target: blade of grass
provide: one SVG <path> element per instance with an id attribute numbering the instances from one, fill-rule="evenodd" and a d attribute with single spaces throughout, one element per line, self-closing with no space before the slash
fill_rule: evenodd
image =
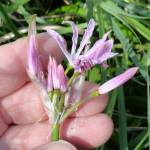
<path id="1" fill-rule="evenodd" d="M 95 0 L 94 3 L 95 6 L 97 11 L 97 15 L 98 21 L 97 19 L 99 30 L 99 36 L 101 39 L 104 33 L 105 28 L 104 30 L 104 24 L 105 20 L 104 22 L 103 12 L 104 14 L 102 7 L 101 9 L 100 4 L 102 0 Z"/>
<path id="2" fill-rule="evenodd" d="M 105 112 L 107 114 L 111 117 L 112 117 L 114 110 L 117 100 L 118 90 L 116 90 L 112 91 L 109 95 L 109 101 L 106 109 Z M 104 150 L 105 146 L 105 144 L 101 146 L 98 150 Z"/>
<path id="3" fill-rule="evenodd" d="M 112 22 L 113 30 L 116 36 L 119 40 L 121 43 L 123 47 L 124 52 L 127 52 L 132 61 L 135 65 L 139 67 L 139 70 L 144 79 L 147 80 L 147 74 L 145 68 L 142 66 L 141 65 L 139 60 L 138 59 L 136 54 L 133 49 L 131 44 L 130 44 L 128 39 L 126 38 L 128 37 L 125 37 L 117 23 L 115 19 L 112 18 Z"/>
<path id="4" fill-rule="evenodd" d="M 132 18 L 125 16 L 124 19 L 136 30 L 144 37 L 149 41 L 150 41 L 150 30 L 138 21 Z"/>
<path id="5" fill-rule="evenodd" d="M 148 64 L 147 64 L 147 120 L 148 120 L 148 138 L 149 138 L 149 149 L 150 149 L 150 87 L 149 87 L 150 86 L 150 79 L 149 79 L 149 70 L 148 70 Z M 147 62 L 147 63 L 149 63 Z M 148 57 L 148 56 L 147 56 Z M 147 60 L 148 60 L 148 59 Z"/>
<path id="6" fill-rule="evenodd" d="M 93 18 L 93 0 L 88 0 L 86 1 L 87 9 L 87 20 L 90 20 L 88 19 Z"/>
<path id="7" fill-rule="evenodd" d="M 147 17 L 139 16 L 127 13 L 122 9 L 116 5 L 117 4 L 111 1 L 103 1 L 101 5 L 102 5 L 102 6 L 105 10 L 109 11 L 109 13 L 117 14 L 118 15 L 127 16 L 138 19 L 150 19 L 150 17 Z"/>
<path id="8" fill-rule="evenodd" d="M 105 22 L 104 18 L 103 14 L 104 16 L 104 11 L 103 10 L 100 6 L 100 5 L 102 1 L 103 0 L 95 0 L 94 3 L 94 5 L 96 9 L 97 13 L 96 12 L 97 16 L 97 19 L 98 17 L 97 22 L 98 24 L 99 38 L 102 38 L 104 34 L 105 30 L 104 24 Z M 102 83 L 105 82 L 107 77 L 106 76 L 106 69 L 101 67 L 100 72 L 101 70 L 101 81 Z"/>
<path id="9" fill-rule="evenodd" d="M 135 36 L 140 44 L 141 42 L 138 36 L 132 28 L 126 21 L 123 17 L 123 14 L 120 12 L 124 11 L 122 9 L 120 10 L 121 9 L 117 7 L 117 9 L 116 6 L 117 5 L 112 4 L 112 6 L 110 5 L 107 6 L 107 3 L 103 2 L 102 4 L 101 2 L 101 6 L 105 11 L 113 16 L 123 23 Z M 117 12 L 115 9 L 119 10 Z M 112 11 L 115 10 L 115 11 L 116 12 Z"/>
<path id="10" fill-rule="evenodd" d="M 134 150 L 141 150 L 145 148 L 142 148 L 142 146 L 144 143 L 148 138 L 148 132 L 146 132 L 143 137 L 140 141 L 135 147 Z"/>
<path id="11" fill-rule="evenodd" d="M 131 139 L 129 145 L 129 149 L 135 149 L 136 146 L 139 145 L 140 142 L 141 144 L 141 140 L 142 142 L 144 138 L 145 140 L 145 135 L 147 134 L 147 138 L 148 138 L 148 134 L 147 133 L 149 132 L 146 130 L 145 130 L 143 131 L 136 136 L 136 137 Z M 138 146 L 138 147 L 139 147 L 140 146 Z"/>
<path id="12" fill-rule="evenodd" d="M 115 90 L 112 92 L 111 93 L 109 96 L 109 103 L 108 104 L 105 112 L 106 112 L 111 118 L 115 107 L 115 105 L 117 100 L 118 90 Z"/>
<path id="13" fill-rule="evenodd" d="M 127 133 L 127 129 L 126 118 L 125 105 L 124 92 L 123 87 L 120 87 L 118 90 L 118 109 L 119 113 L 118 111 L 119 117 L 119 144 L 120 150 L 128 150 L 128 146 Z"/>
<path id="14" fill-rule="evenodd" d="M 21 36 L 20 35 L 16 27 L 9 17 L 7 13 L 2 5 L 1 1 L 0 3 L 0 15 L 5 23 L 6 23 L 8 28 L 9 28 L 9 30 L 13 32 L 17 38 Z"/>

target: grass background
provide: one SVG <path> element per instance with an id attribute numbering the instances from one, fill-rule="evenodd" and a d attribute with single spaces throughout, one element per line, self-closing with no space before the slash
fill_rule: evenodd
<path id="1" fill-rule="evenodd" d="M 118 150 L 139 150 L 150 149 L 150 92 L 149 88 L 150 82 L 149 72 L 150 60 L 150 1 L 148 0 L 75 0 L 4 0 L 0 0 L 0 44 L 6 43 L 14 40 L 27 34 L 28 23 L 29 17 L 33 14 L 37 14 L 37 26 L 40 33 L 45 26 L 49 25 L 60 33 L 64 35 L 66 39 L 71 39 L 71 28 L 61 24 L 63 20 L 72 20 L 78 24 L 81 29 L 79 34 L 82 34 L 87 22 L 90 18 L 94 18 L 96 20 L 97 24 L 94 34 L 91 40 L 92 43 L 102 36 L 105 32 L 110 30 L 112 31 L 110 35 L 115 41 L 113 51 L 119 52 L 119 56 L 112 59 L 108 62 L 110 66 L 108 69 L 101 69 L 97 66 L 87 73 L 87 79 L 93 82 L 101 83 L 109 79 L 115 75 L 132 66 L 139 66 L 139 73 L 131 80 L 126 84 L 110 93 L 110 99 L 106 111 L 107 114 L 112 117 L 115 125 L 115 130 L 110 140 L 104 145 L 96 149 L 99 150 L 111 150 L 109 149 Z"/>

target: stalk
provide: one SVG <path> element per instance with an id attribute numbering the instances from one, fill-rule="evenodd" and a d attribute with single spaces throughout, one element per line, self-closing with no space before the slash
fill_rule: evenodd
<path id="1" fill-rule="evenodd" d="M 70 79 L 67 84 L 68 87 L 71 86 L 72 83 L 74 79 L 80 75 L 80 72 L 75 72 Z"/>
<path id="2" fill-rule="evenodd" d="M 59 90 L 55 90 L 53 94 L 53 98 L 52 102 L 53 100 L 54 110 L 54 115 L 53 113 L 54 117 L 53 123 L 52 127 L 51 132 L 51 141 L 58 141 L 59 139 L 59 134 L 60 124 L 59 123 L 60 113 L 58 107 L 59 107 L 58 103 L 59 105 L 60 91 Z"/>
<path id="3" fill-rule="evenodd" d="M 59 131 L 60 127 L 59 123 L 52 125 L 51 137 L 51 141 L 58 141 L 59 139 Z"/>

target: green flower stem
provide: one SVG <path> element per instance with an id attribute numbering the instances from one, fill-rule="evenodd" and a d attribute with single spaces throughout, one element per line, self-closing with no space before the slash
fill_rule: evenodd
<path id="1" fill-rule="evenodd" d="M 59 139 L 59 133 L 60 125 L 59 124 L 55 124 L 52 126 L 51 133 L 51 141 L 58 141 Z"/>
<path id="2" fill-rule="evenodd" d="M 68 73 L 72 68 L 72 66 L 68 65 L 65 71 L 65 75 L 69 74 Z"/>
<path id="3" fill-rule="evenodd" d="M 58 110 L 59 105 L 60 91 L 61 90 L 54 90 L 53 95 L 52 101 L 54 106 L 54 115 L 53 113 L 54 117 L 53 123 L 52 127 L 51 132 L 51 141 L 58 141 L 59 139 L 59 127 L 60 129 L 59 120 L 59 114 L 60 116 L 59 112 L 59 108 Z"/>
<path id="4" fill-rule="evenodd" d="M 61 118 L 60 122 L 62 122 L 71 114 L 81 105 L 86 102 L 90 100 L 92 100 L 90 99 L 96 97 L 100 95 L 98 92 L 99 91 L 93 91 L 90 95 L 85 98 L 81 100 L 78 100 L 73 106 L 66 110 L 66 111 L 62 117 Z"/>
<path id="5" fill-rule="evenodd" d="M 65 98 L 65 94 L 63 93 L 60 100 L 58 107 L 59 112 L 62 112 L 64 105 Z"/>
<path id="6" fill-rule="evenodd" d="M 70 87 L 74 79 L 80 75 L 80 72 L 75 72 L 72 76 L 68 82 L 67 86 L 69 87 L 69 85 Z"/>

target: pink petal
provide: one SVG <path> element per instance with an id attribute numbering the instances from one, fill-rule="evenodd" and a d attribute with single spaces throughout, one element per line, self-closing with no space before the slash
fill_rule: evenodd
<path id="1" fill-rule="evenodd" d="M 71 55 L 75 55 L 75 51 L 77 47 L 78 35 L 78 29 L 74 22 L 70 21 L 65 21 L 65 23 L 67 23 L 71 25 L 72 27 L 73 34 L 72 38 L 72 42 Z"/>
<path id="2" fill-rule="evenodd" d="M 113 40 L 112 39 L 110 40 L 105 41 L 104 39 L 106 38 L 102 39 L 101 39 L 97 41 L 94 45 L 85 55 L 85 57 L 92 59 L 97 59 L 95 60 L 100 59 L 101 56 L 106 53 L 111 52 L 111 50 L 113 46 Z"/>
<path id="3" fill-rule="evenodd" d="M 104 34 L 102 39 L 105 41 L 110 33 L 112 31 L 109 31 Z"/>
<path id="4" fill-rule="evenodd" d="M 117 76 L 103 84 L 98 88 L 100 89 L 98 89 L 100 94 L 105 94 L 114 89 L 120 86 L 126 82 L 134 76 L 138 69 L 138 67 L 134 67 L 132 68 L 131 68 L 127 70 L 123 73 Z"/>
<path id="5" fill-rule="evenodd" d="M 52 62 L 52 73 L 53 87 L 55 89 L 60 89 L 60 84 L 57 70 L 57 64 L 55 59 L 53 57 Z"/>
<path id="6" fill-rule="evenodd" d="M 76 54 L 76 57 L 78 57 L 85 46 L 88 42 L 93 33 L 94 27 L 95 27 L 95 23 L 94 19 L 90 19 L 86 30 L 85 31 L 84 36 L 83 34 L 83 38 L 81 42 L 78 50 Z"/>
<path id="7" fill-rule="evenodd" d="M 52 59 L 53 58 L 49 57 L 48 70 L 48 79 L 47 88 L 48 92 L 53 90 L 53 83 L 52 74 L 52 70 L 53 64 Z"/>
<path id="8" fill-rule="evenodd" d="M 68 60 L 70 64 L 71 63 L 72 65 L 72 58 L 70 54 L 68 52 L 66 48 L 66 44 L 65 41 L 61 35 L 55 31 L 50 29 L 48 26 L 47 28 L 45 28 L 50 36 L 55 39 L 59 46 L 61 50 Z"/>
<path id="9" fill-rule="evenodd" d="M 38 72 L 38 55 L 36 43 L 36 37 L 35 39 L 36 33 L 36 24 L 34 19 L 35 19 L 34 17 L 29 26 L 28 37 L 28 62 L 27 66 L 28 72 L 30 77 L 32 78 L 36 77 L 36 76 Z"/>
<path id="10" fill-rule="evenodd" d="M 92 58 L 96 56 L 94 55 L 97 55 L 97 53 L 103 53 L 103 48 L 105 44 L 105 41 L 102 39 L 101 39 L 97 41 L 90 50 L 88 50 L 84 56 L 88 58 Z"/>
<path id="11" fill-rule="evenodd" d="M 27 50 L 28 56 L 27 73 L 28 73 L 30 78 L 33 80 L 35 80 L 44 86 L 45 86 L 45 80 L 43 72 L 42 65 L 40 61 L 40 56 L 39 58 L 36 42 L 36 20 L 35 16 L 32 16 L 32 19 L 29 25 L 28 38 L 28 52 Z"/>
<path id="12" fill-rule="evenodd" d="M 106 61 L 111 58 L 116 56 L 117 54 L 118 56 L 118 53 L 114 53 L 110 52 L 112 53 L 105 53 L 98 59 L 97 60 L 96 64 L 100 64 L 104 62 L 105 61 Z M 94 61 L 93 62 L 95 65 Z"/>
<path id="13" fill-rule="evenodd" d="M 74 80 L 72 85 L 68 90 L 65 100 L 64 105 L 67 107 L 74 104 L 76 102 L 80 100 L 81 98 L 81 96 L 82 92 L 85 79 L 85 76 L 83 75 L 81 75 L 76 78 Z"/>
<path id="14" fill-rule="evenodd" d="M 61 91 L 64 92 L 67 90 L 67 77 L 65 75 L 64 69 L 62 65 L 60 64 L 57 69 L 58 69 L 58 76 L 59 78 Z"/>

